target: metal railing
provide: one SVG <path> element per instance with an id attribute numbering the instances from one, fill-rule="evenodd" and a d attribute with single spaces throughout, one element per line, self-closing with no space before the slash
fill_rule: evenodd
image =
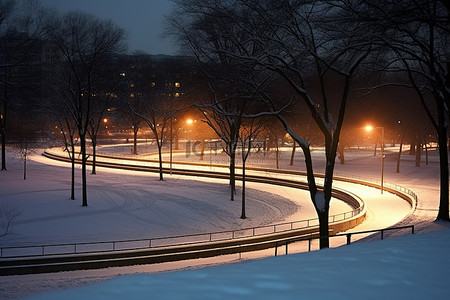
<path id="1" fill-rule="evenodd" d="M 408 225 L 406 226 L 392 227 L 381 229 L 369 230 L 356 232 L 346 233 L 341 234 L 329 235 L 328 238 L 346 237 L 346 245 L 350 245 L 352 243 L 351 239 L 352 235 L 356 235 L 372 233 L 380 232 L 381 233 L 380 237 L 382 241 L 384 238 L 384 233 L 388 231 L 401 230 L 411 228 L 411 234 L 414 234 L 414 225 Z M 313 240 L 319 240 L 321 237 L 300 237 L 298 238 L 293 238 L 281 241 L 276 243 L 275 250 L 275 256 L 279 255 L 278 254 L 278 248 L 285 245 L 285 254 L 288 255 L 288 245 L 298 242 L 308 241 L 308 252 L 312 251 L 311 250 Z"/>
<path id="2" fill-rule="evenodd" d="M 44 256 L 59 255 L 70 255 L 96 253 L 120 251 L 129 251 L 151 249 L 163 247 L 180 246 L 185 246 L 195 244 L 225 241 L 236 239 L 248 238 L 310 228 L 319 227 L 319 222 L 318 218 L 302 220 L 235 230 L 216 232 L 155 238 L 92 242 L 51 244 L 41 245 L 2 247 L 0 249 L 0 258 L 20 258 Z M 354 217 L 360 214 L 364 208 L 364 204 L 362 206 L 347 212 L 337 214 L 329 217 L 330 224 L 344 221 Z"/>

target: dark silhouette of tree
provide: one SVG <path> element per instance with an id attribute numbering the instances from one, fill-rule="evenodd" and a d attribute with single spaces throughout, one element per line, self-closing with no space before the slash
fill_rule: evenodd
<path id="1" fill-rule="evenodd" d="M 245 121 L 240 131 L 239 136 L 240 146 L 241 150 L 242 168 L 242 186 L 241 199 L 242 203 L 241 208 L 241 219 L 246 219 L 246 162 L 252 150 L 253 142 L 257 139 L 258 135 L 263 129 L 263 124 L 262 120 L 254 119 L 250 119 Z"/>
<path id="2" fill-rule="evenodd" d="M 86 171 L 87 159 L 86 144 L 89 127 L 94 117 L 94 107 L 96 99 L 96 94 L 100 89 L 98 77 L 111 58 L 123 49 L 122 39 L 124 35 L 123 31 L 110 21 L 105 21 L 98 19 L 91 15 L 79 12 L 70 12 L 62 16 L 57 16 L 47 28 L 48 39 L 56 48 L 60 57 L 60 62 L 54 76 L 59 82 L 55 87 L 61 96 L 58 100 L 64 104 L 75 122 L 80 141 L 82 168 L 82 206 L 87 206 L 87 180 Z"/>
<path id="3" fill-rule="evenodd" d="M 328 230 L 329 205 L 331 199 L 332 183 L 336 154 L 352 78 L 359 66 L 370 53 L 370 44 L 362 38 L 367 36 L 368 28 L 361 23 L 356 24 L 347 22 L 349 15 L 341 8 L 325 1 L 241 1 L 216 1 L 207 3 L 201 0 L 181 0 L 176 2 L 178 10 L 174 14 L 179 18 L 172 23 L 184 46 L 189 46 L 197 54 L 211 53 L 223 61 L 233 61 L 235 65 L 244 66 L 248 69 L 259 70 L 258 75 L 253 77 L 253 90 L 267 106 L 267 114 L 275 115 L 289 134 L 302 148 L 305 158 L 310 196 L 319 218 L 320 226 L 320 248 L 329 247 Z M 291 125 L 281 113 L 293 100 L 301 100 L 307 108 L 316 124 L 322 133 L 324 140 L 326 162 L 324 188 L 318 186 L 315 179 L 309 142 L 293 130 Z M 297 97 L 288 99 L 281 99 L 276 94 L 267 92 L 263 87 L 275 76 L 282 78 L 289 86 Z M 339 78 L 339 89 L 331 94 L 328 88 L 330 76 Z M 317 84 L 318 89 L 311 88 L 312 84 Z"/>
<path id="4" fill-rule="evenodd" d="M 40 52 L 44 40 L 43 29 L 49 15 L 42 9 L 37 1 L 22 1 L 8 0 L 0 2 L 0 111 L 1 157 L 2 164 L 1 170 L 6 170 L 6 152 L 7 134 L 8 128 L 13 128 L 16 124 L 9 124 L 8 117 L 13 113 L 22 113 L 18 109 L 24 108 L 25 105 L 20 105 L 24 98 L 29 98 L 24 93 L 36 88 L 39 82 L 39 78 L 35 76 L 40 59 Z M 33 109 L 30 104 L 25 110 L 29 110 Z"/>
<path id="5" fill-rule="evenodd" d="M 389 49 L 384 70 L 389 73 L 403 74 L 406 80 L 398 82 L 388 82 L 384 85 L 392 84 L 410 87 L 415 91 L 438 136 L 440 164 L 440 201 L 437 220 L 450 221 L 449 210 L 449 179 L 448 156 L 448 130 L 450 95 L 450 83 L 448 51 L 450 28 L 450 16 L 449 7 L 447 1 L 431 0 L 425 0 L 409 2 L 363 0 L 352 12 L 354 16 L 365 20 L 372 27 L 374 41 L 384 46 L 384 49 Z M 371 17 L 367 18 L 368 12 Z"/>

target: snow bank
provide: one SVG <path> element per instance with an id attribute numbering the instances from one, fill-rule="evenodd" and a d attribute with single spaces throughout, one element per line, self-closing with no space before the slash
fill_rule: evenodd
<path id="1" fill-rule="evenodd" d="M 121 276 L 115 279 L 87 286 L 55 292 L 35 295 L 24 299 L 66 299 L 246 299 L 382 299 L 432 299 L 445 298 L 448 294 L 448 279 L 450 275 L 450 257 L 447 250 L 450 246 L 450 229 L 419 235 L 413 235 L 387 240 L 358 244 L 315 252 L 275 257 L 262 260 L 209 268 L 157 274 Z"/>

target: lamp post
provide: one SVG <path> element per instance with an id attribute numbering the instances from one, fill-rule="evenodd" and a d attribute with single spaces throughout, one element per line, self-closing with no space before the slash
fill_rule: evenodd
<path id="1" fill-rule="evenodd" d="M 384 172 L 384 127 L 374 127 L 377 129 L 381 129 L 381 185 L 380 183 L 381 190 L 381 194 L 383 194 L 383 190 Z M 366 131 L 370 132 L 371 131 L 375 128 L 369 125 L 365 127 Z"/>

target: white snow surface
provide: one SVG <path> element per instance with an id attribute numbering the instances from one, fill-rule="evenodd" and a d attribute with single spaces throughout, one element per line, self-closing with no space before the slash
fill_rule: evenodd
<path id="1" fill-rule="evenodd" d="M 166 273 L 121 276 L 111 280 L 72 289 L 35 295 L 26 299 L 154 299 L 383 299 L 434 299 L 445 298 L 449 294 L 448 281 L 450 274 L 450 258 L 448 251 L 450 244 L 450 229 L 419 235 L 399 237 L 394 239 L 364 243 L 308 253 L 274 257 L 260 260 L 207 268 Z"/>
<path id="2" fill-rule="evenodd" d="M 388 193 L 380 194 L 379 190 L 344 183 L 334 184 L 362 197 L 368 206 L 367 221 L 350 231 L 384 228 L 393 225 L 416 225 L 416 234 L 319 251 L 260 259 L 262 257 L 273 256 L 273 249 L 265 252 L 164 264 L 44 274 L 0 277 L 0 299 L 11 299 L 24 296 L 28 299 L 172 299 L 272 299 L 317 298 L 321 299 L 378 298 L 382 297 L 419 299 L 444 296 L 449 292 L 446 282 L 450 272 L 450 259 L 446 252 L 450 245 L 450 224 L 433 222 L 437 213 L 439 194 L 439 170 L 436 152 L 430 154 L 430 164 L 417 169 L 410 156 L 404 155 L 400 173 L 395 173 L 394 149 L 386 149 L 394 152 L 385 159 L 385 180 L 410 188 L 419 196 L 417 209 L 413 212 L 405 202 Z M 249 184 L 247 220 L 240 220 L 240 194 L 233 203 L 228 200 L 228 189 L 225 181 L 172 176 L 162 183 L 156 175 L 98 169 L 98 175 L 88 175 L 89 208 L 81 207 L 79 177 L 79 167 L 77 171 L 77 201 L 69 200 L 70 170 L 66 165 L 35 155 L 28 164 L 28 180 L 23 182 L 21 159 L 8 157 L 7 172 L 0 172 L 0 204 L 6 204 L 22 213 L 14 220 L 9 234 L 0 238 L 0 247 L 34 244 L 115 240 L 168 236 L 235 229 L 317 217 L 307 192 L 258 184 Z M 361 151 L 346 153 L 346 165 L 336 165 L 336 174 L 376 179 L 379 175 L 379 157 L 373 157 L 373 151 Z M 290 152 L 281 152 L 280 168 L 304 169 L 303 156 L 297 152 L 294 167 L 288 166 Z M 338 201 L 331 201 L 331 214 L 349 210 L 348 206 Z M 324 165 L 320 151 L 314 151 L 313 156 L 317 173 Z M 255 159 L 257 166 L 275 167 L 275 159 L 268 157 L 263 160 Z M 374 241 L 380 236 L 365 238 Z M 217 160 L 225 158 L 209 157 Z"/>

